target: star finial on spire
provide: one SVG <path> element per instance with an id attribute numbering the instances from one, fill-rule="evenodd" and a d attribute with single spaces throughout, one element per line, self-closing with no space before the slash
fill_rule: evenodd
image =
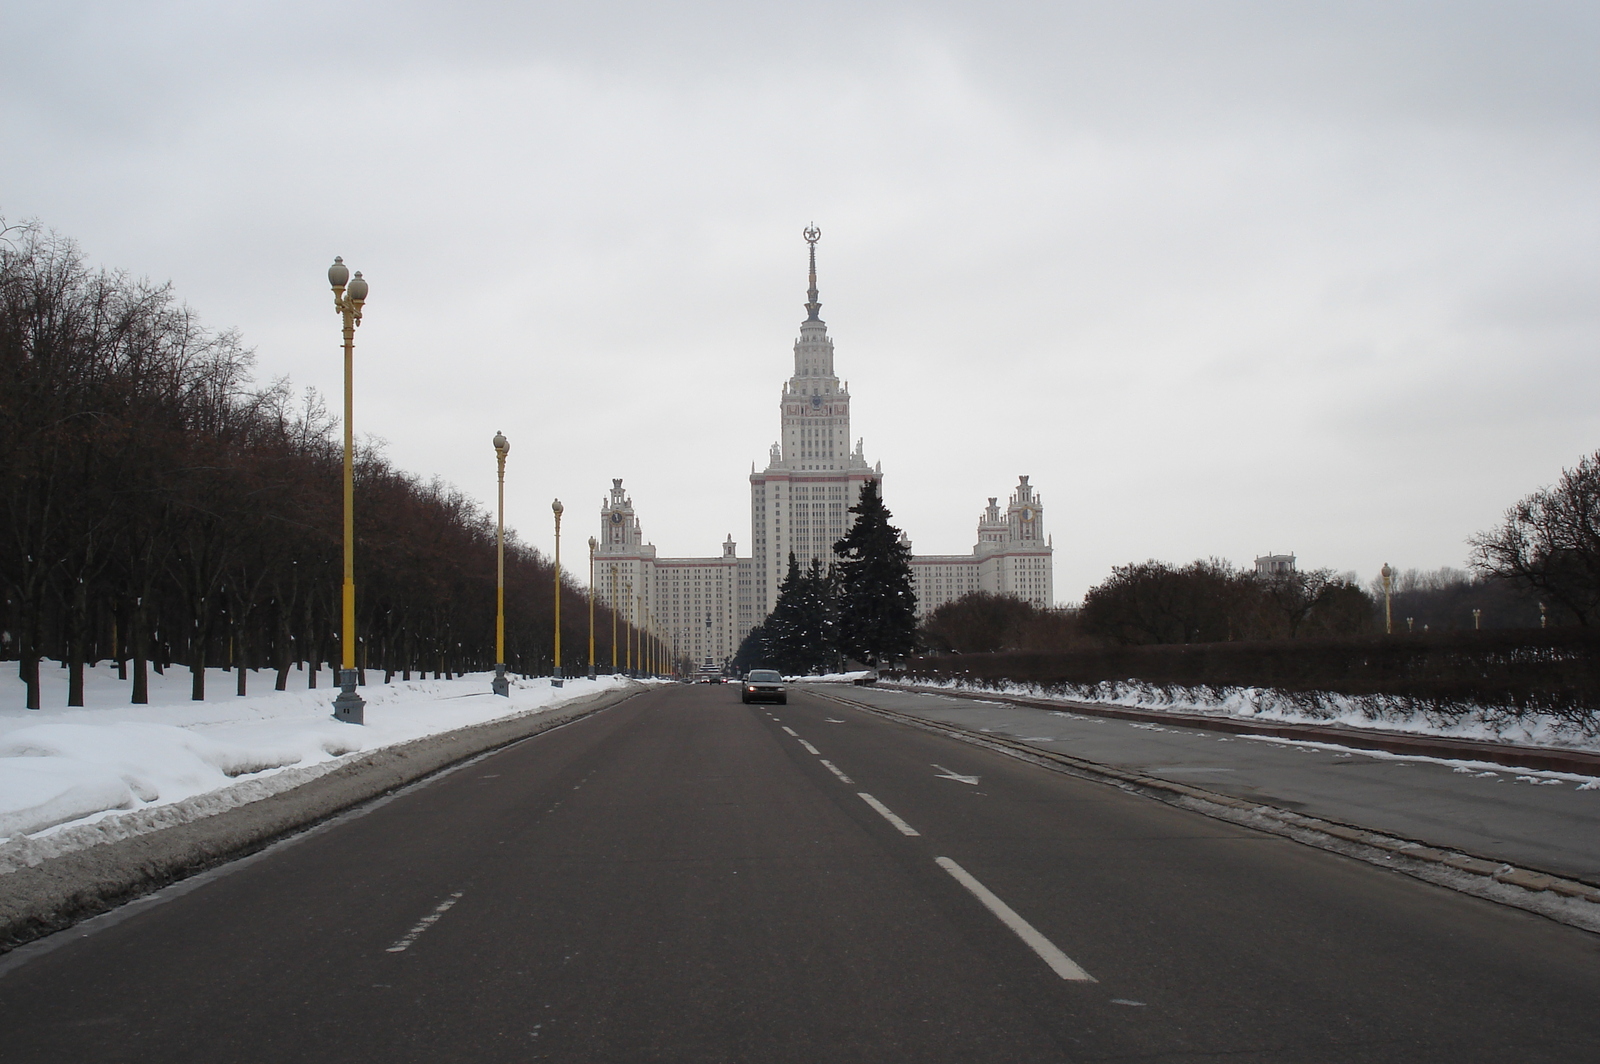
<path id="1" fill-rule="evenodd" d="M 808 301 L 805 305 L 808 312 L 807 321 L 819 321 L 818 313 L 820 306 L 818 299 L 816 269 L 815 246 L 821 235 L 820 230 L 813 223 L 804 230 L 803 235 L 809 246 L 810 263 L 809 268 L 809 276 Z"/>

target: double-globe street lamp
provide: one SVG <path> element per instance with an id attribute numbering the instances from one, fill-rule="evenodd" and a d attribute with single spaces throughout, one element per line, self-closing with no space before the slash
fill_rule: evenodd
<path id="1" fill-rule="evenodd" d="M 497 456 L 498 490 L 497 529 L 497 599 L 495 675 L 491 685 L 493 694 L 509 698 L 509 683 L 506 673 L 505 655 L 504 564 L 504 488 L 506 459 L 509 452 L 509 441 L 498 430 L 492 442 Z"/>
<path id="2" fill-rule="evenodd" d="M 558 497 L 552 504 L 555 528 L 554 579 L 554 659 L 551 686 L 558 689 L 564 686 L 561 662 L 561 619 L 560 615 L 561 591 L 560 539 L 561 521 L 564 508 Z"/>
<path id="3" fill-rule="evenodd" d="M 344 400 L 343 559 L 341 667 L 337 678 L 342 691 L 333 702 L 335 720 L 355 724 L 364 724 L 364 701 L 357 693 L 358 673 L 356 667 L 355 596 L 353 556 L 353 343 L 355 328 L 360 325 L 369 287 L 359 270 L 353 276 L 341 257 L 337 257 L 327 273 L 334 294 L 336 311 L 343 316 Z"/>

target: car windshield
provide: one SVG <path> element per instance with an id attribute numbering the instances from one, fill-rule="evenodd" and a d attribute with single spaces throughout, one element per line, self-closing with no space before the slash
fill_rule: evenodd
<path id="1" fill-rule="evenodd" d="M 782 677 L 778 672 L 770 670 L 754 670 L 748 676 L 749 682 L 782 682 Z"/>

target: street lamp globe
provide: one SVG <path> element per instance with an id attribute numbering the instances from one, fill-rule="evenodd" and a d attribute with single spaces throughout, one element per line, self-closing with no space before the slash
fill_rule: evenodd
<path id="1" fill-rule="evenodd" d="M 350 270 L 343 262 L 342 257 L 336 256 L 334 264 L 329 268 L 328 275 L 331 286 L 336 289 L 343 289 L 350 280 Z"/>
<path id="2" fill-rule="evenodd" d="M 368 284 L 363 277 L 361 271 L 356 271 L 348 286 L 347 292 L 351 301 L 358 305 L 363 303 L 367 297 L 369 289 Z"/>
<path id="3" fill-rule="evenodd" d="M 497 432 L 493 439 L 493 446 L 498 455 L 503 458 L 509 454 L 509 442 L 502 432 Z"/>

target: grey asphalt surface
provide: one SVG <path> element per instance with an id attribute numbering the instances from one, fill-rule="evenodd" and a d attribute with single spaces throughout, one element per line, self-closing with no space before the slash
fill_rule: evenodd
<path id="1" fill-rule="evenodd" d="M 1037 747 L 1327 819 L 1600 884 L 1600 789 L 1581 790 L 1582 783 L 1546 778 L 1552 774 L 1495 766 L 1471 772 L 1427 759 L 1285 742 L 982 701 L 883 688 L 830 688 L 846 698 L 935 721 L 1026 742 Z"/>
<path id="2" fill-rule="evenodd" d="M 1531 916 L 798 693 L 787 707 L 741 706 L 734 686 L 667 687 L 522 742 L 134 911 L 21 949 L 0 961 L 0 1061 L 1218 1061 L 1564 1061 L 1590 1059 L 1600 1039 L 1600 938 Z M 1097 981 L 1066 982 L 935 860 L 957 863 Z M 859 795 L 866 792 L 920 834 L 907 836 Z"/>

